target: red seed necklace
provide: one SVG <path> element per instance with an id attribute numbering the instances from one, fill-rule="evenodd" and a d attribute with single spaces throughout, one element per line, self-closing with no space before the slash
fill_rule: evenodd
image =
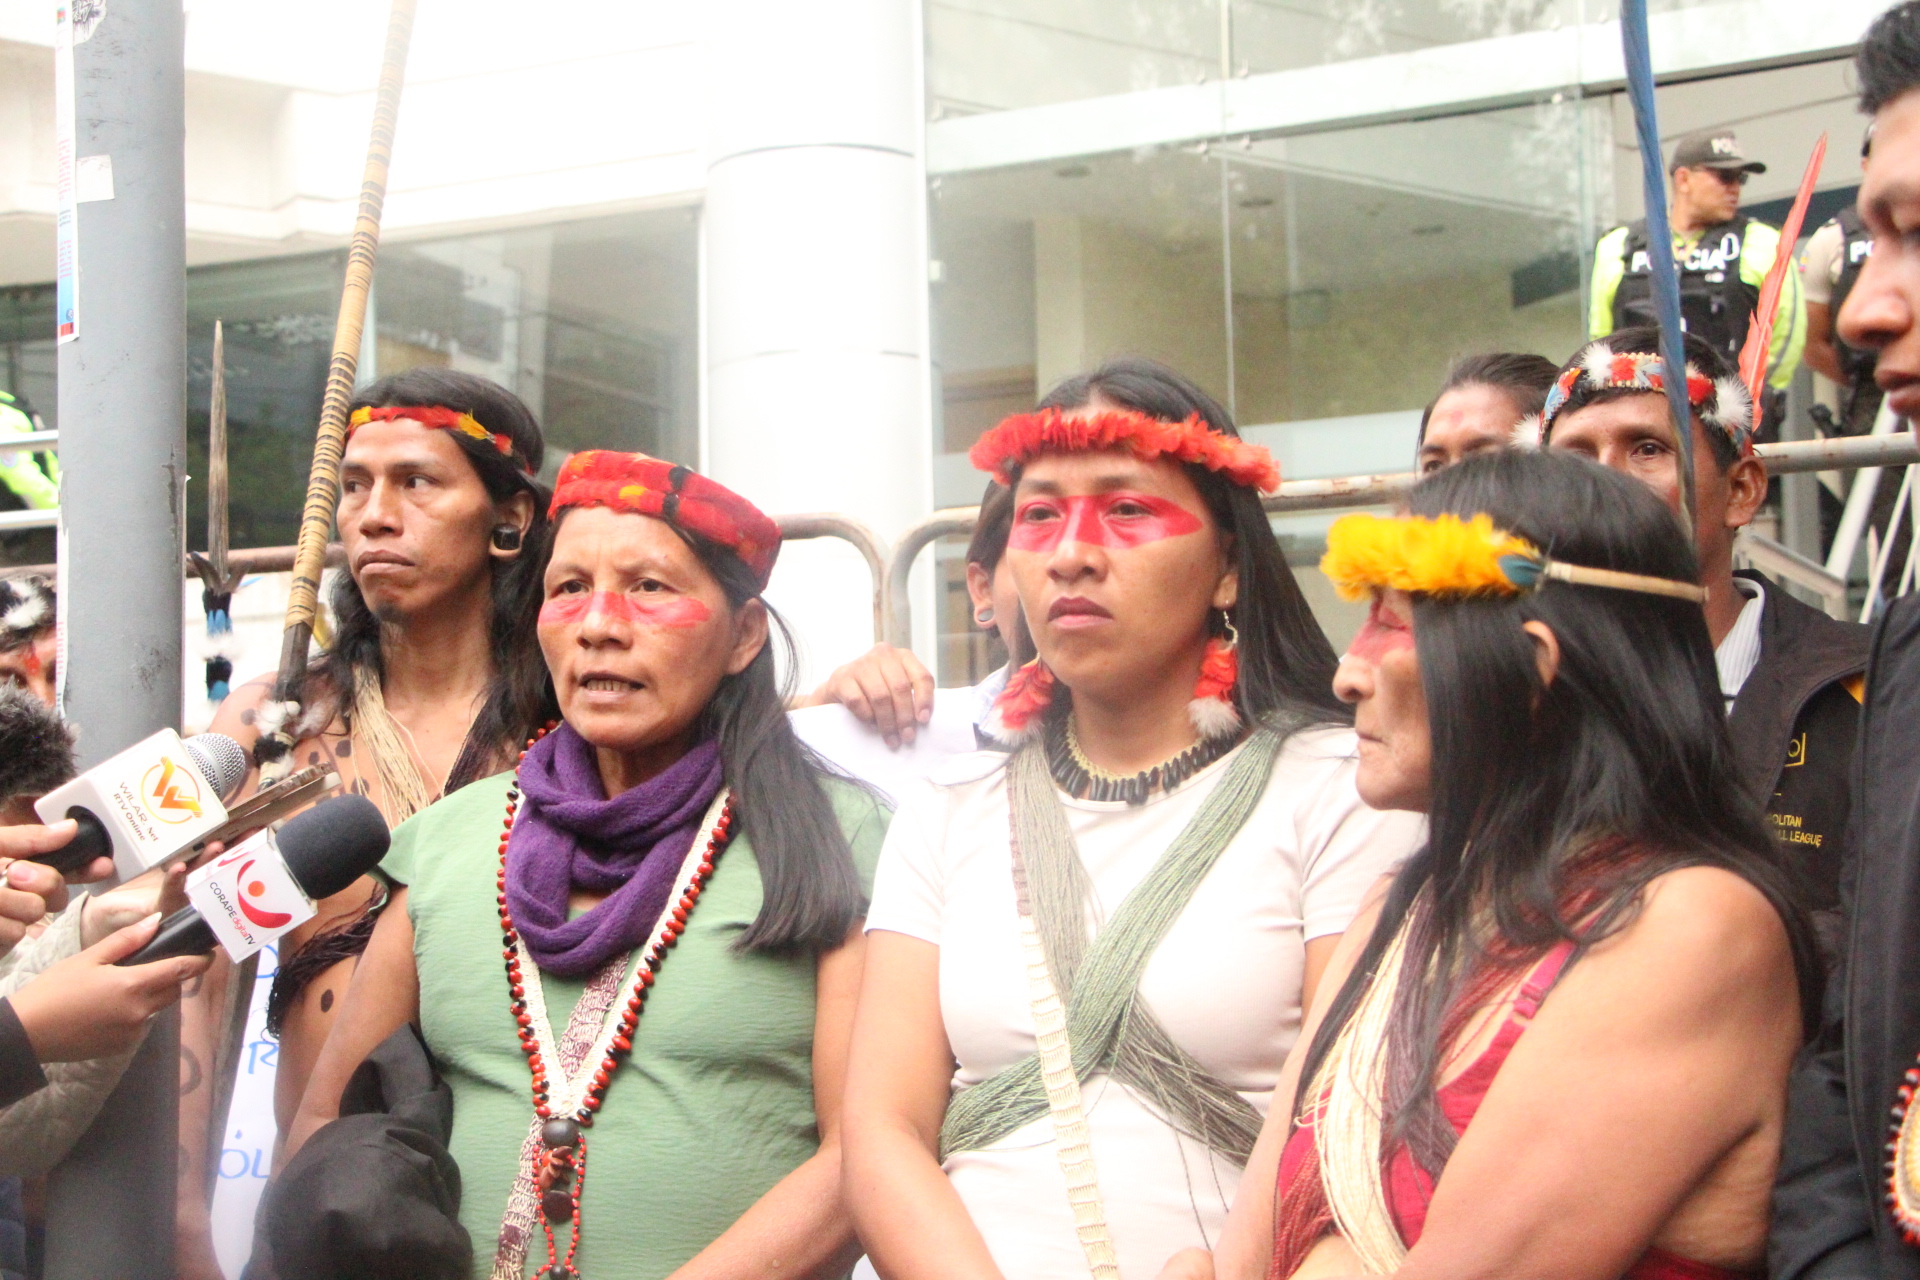
<path id="1" fill-rule="evenodd" d="M 510 998 L 521 1047 L 530 1067 L 534 1110 L 542 1124 L 534 1174 L 550 1259 L 541 1280 L 581 1280 L 574 1263 L 580 1241 L 580 1200 L 586 1171 L 587 1145 L 584 1130 L 591 1127 L 620 1061 L 629 1054 L 642 1007 L 666 953 L 675 945 L 734 828 L 734 806 L 729 796 L 714 826 L 699 864 L 662 929 L 641 960 L 616 1031 L 584 1097 L 571 1115 L 556 1115 L 551 1108 L 547 1069 L 528 1005 L 519 938 L 508 907 L 506 891 L 507 850 L 521 794 L 516 773 L 508 789 L 496 890 Z M 562 1259 L 555 1237 L 555 1223 L 570 1224 L 570 1243 Z M 528 750 L 554 726 L 548 725 L 527 742 Z"/>

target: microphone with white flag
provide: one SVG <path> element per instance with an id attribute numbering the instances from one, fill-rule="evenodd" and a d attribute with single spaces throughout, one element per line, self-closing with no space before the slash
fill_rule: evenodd
<path id="1" fill-rule="evenodd" d="M 183 741 L 172 729 L 165 729 L 90 769 L 36 801 L 35 810 L 42 822 L 51 824 L 71 817 L 79 822 L 80 831 L 66 847 L 37 859 L 69 872 L 84 866 L 96 857 L 111 856 L 123 881 L 190 851 L 229 821 L 224 801 L 240 786 L 248 770 L 245 752 L 232 737 L 208 732 Z"/>

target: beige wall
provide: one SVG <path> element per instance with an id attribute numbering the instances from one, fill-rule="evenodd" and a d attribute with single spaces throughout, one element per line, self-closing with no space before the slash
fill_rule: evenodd
<path id="1" fill-rule="evenodd" d="M 1042 393 L 1062 378 L 1117 355 L 1141 355 L 1160 360 L 1187 375 L 1224 402 L 1227 390 L 1226 339 L 1221 290 L 1222 266 L 1216 245 L 1175 250 L 1116 226 L 1086 218 L 1036 218 L 1034 226 L 1037 384 Z"/>

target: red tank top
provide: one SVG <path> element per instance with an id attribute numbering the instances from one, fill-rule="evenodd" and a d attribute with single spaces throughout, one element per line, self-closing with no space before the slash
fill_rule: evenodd
<path id="1" fill-rule="evenodd" d="M 1509 1016 L 1486 1049 L 1456 1078 L 1435 1092 L 1443 1114 L 1459 1133 L 1464 1134 L 1503 1064 L 1574 953 L 1575 945 L 1568 941 L 1552 949 L 1526 977 Z M 1387 1202 L 1402 1240 L 1410 1247 L 1420 1239 L 1435 1186 L 1404 1144 L 1393 1151 L 1386 1165 L 1385 1190 Z M 1743 1274 L 1650 1248 L 1623 1274 L 1623 1280 L 1741 1280 Z M 1320 1176 L 1311 1117 L 1301 1121 L 1284 1148 L 1278 1176 L 1278 1191 L 1283 1203 L 1301 1178 Z"/>

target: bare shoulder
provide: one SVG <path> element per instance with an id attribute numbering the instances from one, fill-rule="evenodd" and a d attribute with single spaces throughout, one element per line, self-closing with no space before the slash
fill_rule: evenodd
<path id="1" fill-rule="evenodd" d="M 233 738 L 245 746 L 250 746 L 258 739 L 260 732 L 257 723 L 259 709 L 270 699 L 276 676 L 265 675 L 233 688 L 222 702 L 208 729 Z"/>
<path id="2" fill-rule="evenodd" d="M 1791 981 L 1792 957 L 1786 927 L 1775 905 L 1751 881 L 1728 869 L 1693 865 L 1667 872 L 1648 883 L 1636 915 L 1618 932 L 1594 947 L 1590 960 L 1660 973 L 1660 985 L 1677 993 L 1692 988 L 1698 998 L 1718 999 L 1733 993 L 1772 989 L 1784 977 Z"/>
<path id="3" fill-rule="evenodd" d="M 1786 945 L 1785 927 L 1776 906 L 1753 882 L 1729 869 L 1707 866 L 1689 866 L 1662 874 L 1648 884 L 1636 926 L 1659 935 L 1700 940 L 1695 945 L 1714 946 L 1757 935 Z"/>

